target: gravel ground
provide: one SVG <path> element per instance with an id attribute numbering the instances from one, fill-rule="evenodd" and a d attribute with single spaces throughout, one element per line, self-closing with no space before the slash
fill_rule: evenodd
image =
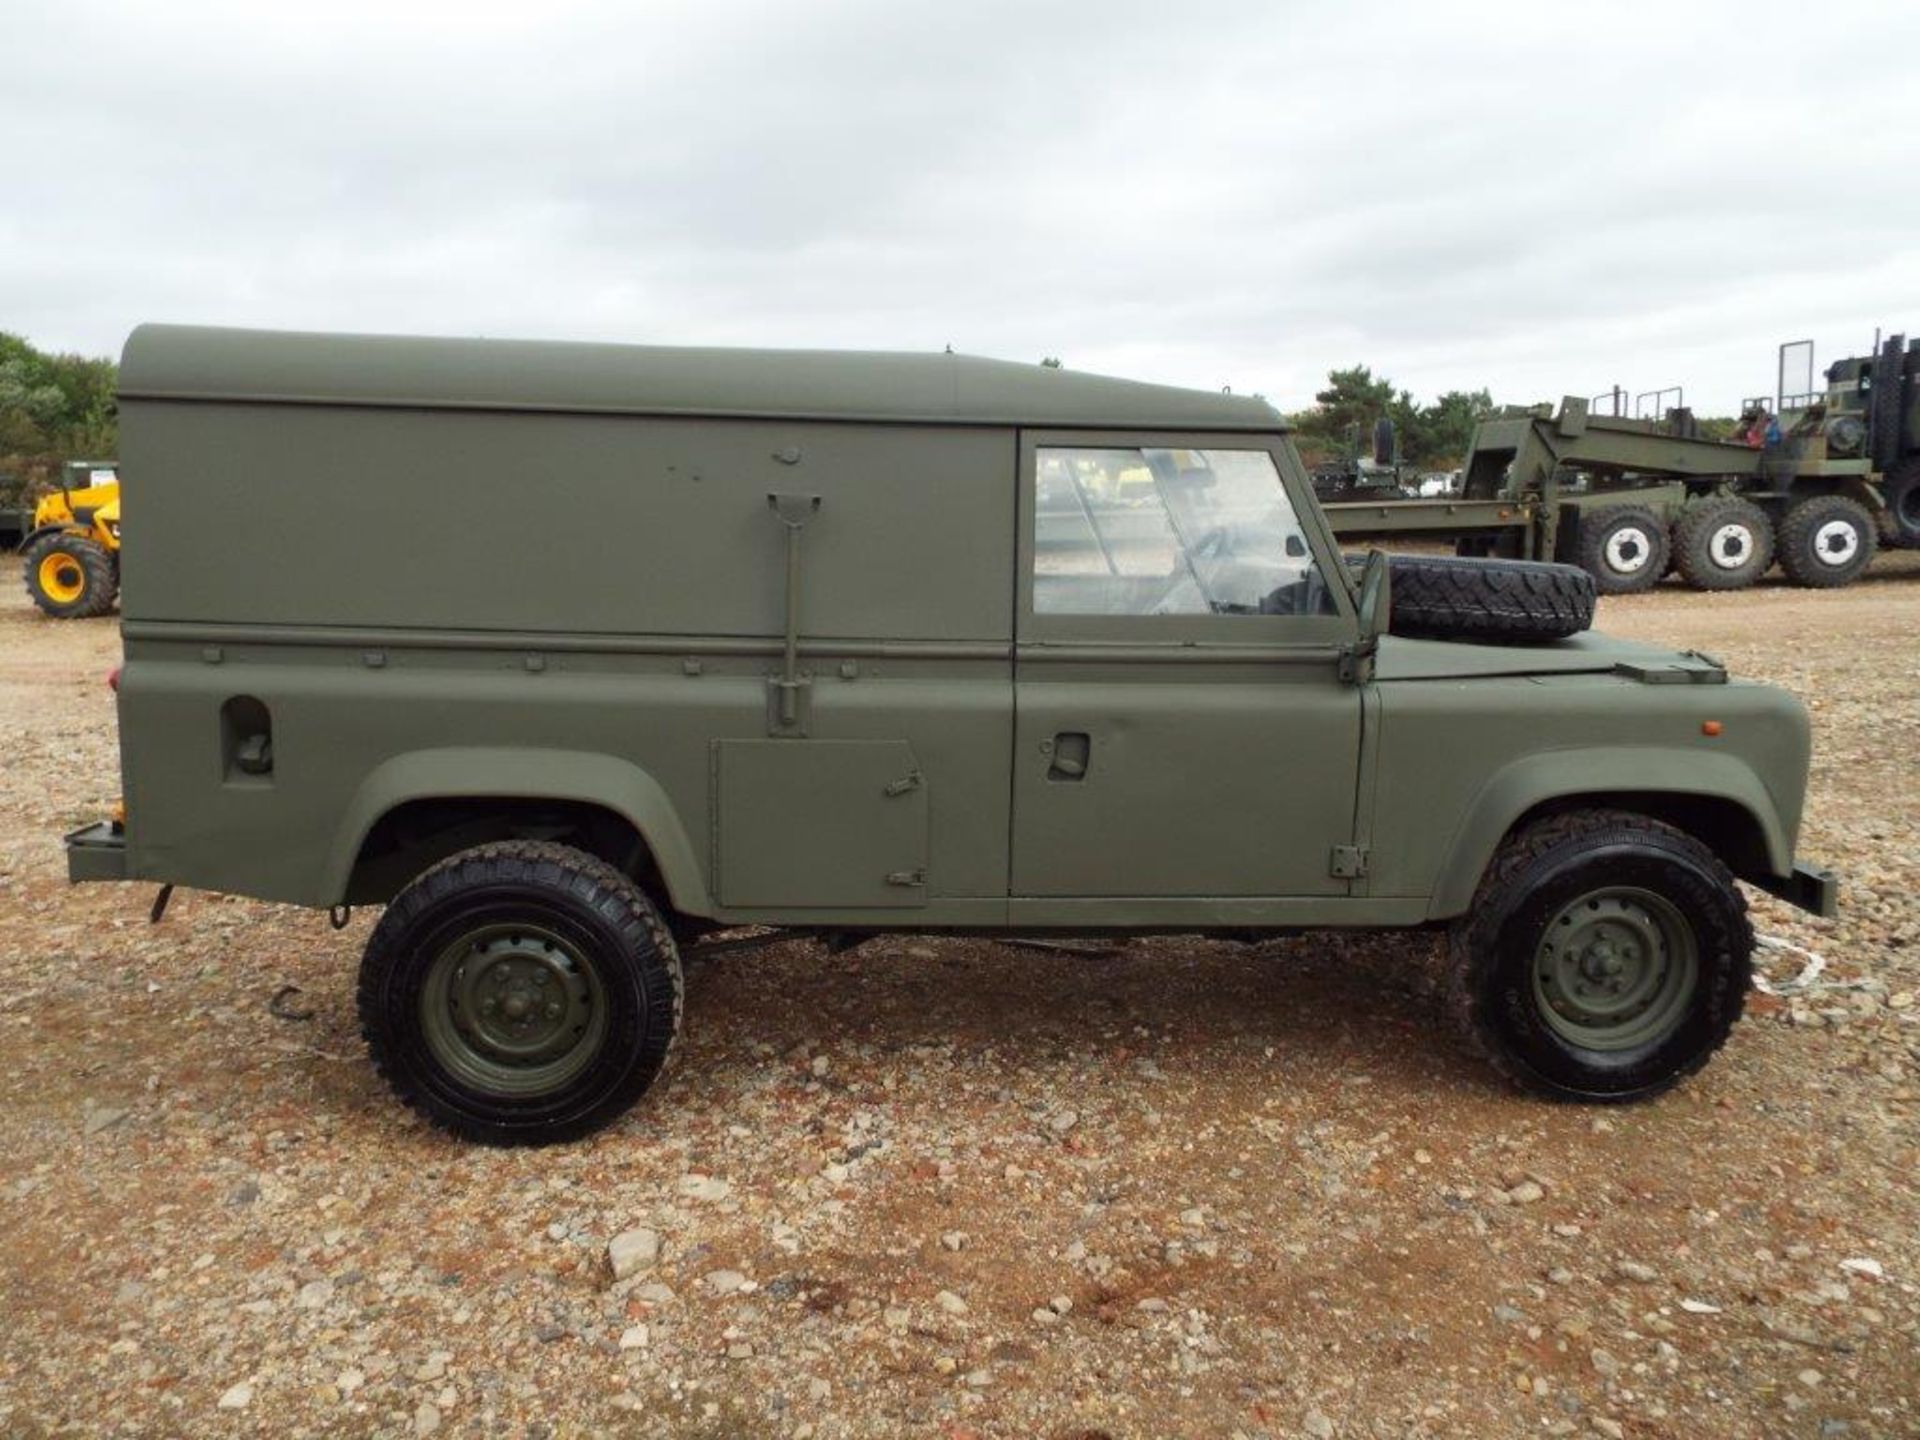
<path id="1" fill-rule="evenodd" d="M 1313 937 L 1250 947 L 1163 938 L 1094 958 L 970 941 L 882 940 L 836 958 L 803 943 L 706 963 L 690 978 L 686 1041 L 666 1082 L 619 1126 L 586 1144 L 526 1154 L 463 1147 L 416 1124 L 385 1095 L 362 1056 L 350 987 L 366 916 L 338 935 L 316 914 L 192 892 L 149 928 L 146 890 L 65 887 L 58 833 L 101 814 L 118 788 L 106 672 L 118 649 L 112 621 L 46 623 L 16 598 L 0 603 L 0 729 L 12 738 L 0 780 L 0 1190 L 8 1209 L 0 1269 L 0 1433 L 861 1436 L 1852 1436 L 1920 1435 L 1920 873 L 1913 758 L 1920 741 L 1920 556 L 1902 554 L 1847 591 L 1701 596 L 1675 588 L 1603 604 L 1602 628 L 1697 648 L 1796 689 L 1814 709 L 1817 751 L 1804 853 L 1833 862 L 1848 882 L 1841 919 L 1818 923 L 1755 895 L 1759 928 L 1827 958 L 1818 990 L 1755 998 L 1730 1047 L 1704 1074 L 1656 1104 L 1603 1112 L 1521 1099 L 1454 1047 L 1437 1014 L 1435 943 L 1421 936 Z M 1801 957 L 1776 951 L 1766 969 L 1788 981 Z"/>

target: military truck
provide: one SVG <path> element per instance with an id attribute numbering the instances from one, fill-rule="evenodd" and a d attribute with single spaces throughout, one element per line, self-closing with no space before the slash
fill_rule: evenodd
<path id="1" fill-rule="evenodd" d="M 1393 501 L 1417 498 L 1416 476 L 1398 462 L 1395 428 L 1391 420 L 1383 416 L 1374 423 L 1370 452 L 1363 453 L 1357 430 L 1349 436 L 1344 455 L 1312 467 L 1311 476 L 1314 492 L 1323 503 L 1360 500 Z"/>
<path id="2" fill-rule="evenodd" d="M 456 1134 L 499 1145 L 560 1141 L 606 1126 L 655 1082 L 682 1023 L 681 959 L 770 934 L 850 944 L 887 932 L 1064 935 L 1181 932 L 1246 938 L 1334 927 L 1411 927 L 1447 935 L 1452 1014 L 1500 1072 L 1547 1097 L 1618 1102 L 1654 1095 L 1706 1063 L 1740 1016 L 1754 942 L 1738 880 L 1830 915 L 1835 878 L 1795 859 L 1810 754 L 1807 713 L 1789 693 L 1733 678 L 1711 657 L 1607 639 L 1528 608 L 1592 589 L 1562 568 L 1441 558 L 1432 569 L 1344 563 L 1279 415 L 1262 401 L 961 356 L 742 351 L 313 335 L 148 326 L 128 340 L 119 392 L 129 527 L 118 704 L 125 814 L 67 837 L 70 877 L 193 886 L 316 907 L 386 906 L 360 959 L 357 1006 L 372 1058 L 402 1099 Z M 526 506 L 563 490 L 574 523 L 527 529 Z M 1451 632 L 1430 598 L 1440 574 L 1461 608 Z"/>
<path id="3" fill-rule="evenodd" d="M 1879 544 L 1920 545 L 1920 345 L 1897 335 L 1826 368 L 1824 389 L 1813 389 L 1811 341 L 1781 346 L 1777 391 L 1745 402 L 1734 440 L 1704 437 L 1689 410 L 1677 406 L 1656 420 L 1598 414 L 1585 399 L 1569 396 L 1559 406 L 1510 410 L 1480 423 L 1473 437 L 1458 498 L 1393 504 L 1354 497 L 1328 507 L 1336 533 L 1351 539 L 1419 536 L 1457 539 L 1462 553 L 1556 559 L 1586 568 L 1604 594 L 1632 593 L 1652 586 L 1673 569 L 1698 590 L 1730 590 L 1749 586 L 1777 562 L 1791 582 L 1820 589 L 1849 584 L 1868 568 Z M 1788 390 L 1788 354 L 1806 355 L 1805 389 Z"/>

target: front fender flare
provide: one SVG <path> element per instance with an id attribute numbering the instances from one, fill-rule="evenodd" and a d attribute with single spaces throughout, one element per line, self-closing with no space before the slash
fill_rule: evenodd
<path id="1" fill-rule="evenodd" d="M 71 535 L 79 539 L 94 540 L 94 536 L 90 528 L 71 521 L 62 521 L 39 526 L 29 530 L 23 537 L 16 548 L 23 554 L 31 545 L 44 538 L 59 535 Z"/>
<path id="2" fill-rule="evenodd" d="M 1585 747 L 1524 756 L 1499 769 L 1478 792 L 1447 846 L 1429 905 L 1429 919 L 1447 919 L 1465 912 L 1497 847 L 1521 817 L 1539 804 L 1574 797 L 1604 805 L 1609 795 L 1691 796 L 1735 803 L 1753 819 L 1761 834 L 1771 870 L 1781 876 L 1792 872 L 1792 853 L 1776 805 L 1756 771 L 1737 756 L 1651 747 Z"/>
<path id="3" fill-rule="evenodd" d="M 710 909 L 705 880 L 686 831 L 670 798 L 654 778 L 633 763 L 604 753 L 519 748 L 451 747 L 408 752 L 388 759 L 372 771 L 357 789 L 335 834 L 327 865 L 325 894 L 341 900 L 365 837 L 382 815 L 409 801 L 471 797 L 498 797 L 572 801 L 598 805 L 619 814 L 633 824 L 652 853 L 674 908 L 698 914 Z"/>

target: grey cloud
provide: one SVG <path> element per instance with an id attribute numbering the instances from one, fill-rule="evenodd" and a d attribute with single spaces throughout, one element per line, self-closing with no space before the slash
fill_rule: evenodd
<path id="1" fill-rule="evenodd" d="M 1536 4 L 1001 4 L 337 5 L 307 11 L 184 0 L 163 8 L 16 2 L 7 21 L 19 74 L 0 100 L 14 161 L 0 227 L 0 324 L 47 344 L 111 351 L 140 319 L 713 343 L 955 348 L 1265 393 L 1286 406 L 1305 403 L 1329 366 L 1365 361 L 1421 394 L 1482 383 L 1515 400 L 1682 378 L 1703 408 L 1723 409 L 1770 379 L 1774 341 L 1811 332 L 1829 354 L 1867 342 L 1876 323 L 1920 329 L 1920 200 L 1906 181 L 1920 12 L 1903 3 L 1781 7 L 1718 3 L 1598 11 Z"/>

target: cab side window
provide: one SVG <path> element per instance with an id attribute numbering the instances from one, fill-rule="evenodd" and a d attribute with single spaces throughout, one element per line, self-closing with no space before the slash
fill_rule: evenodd
<path id="1" fill-rule="evenodd" d="M 1138 448 L 1042 447 L 1037 452 L 1033 609 L 1036 614 L 1093 616 L 1206 615 L 1330 615 L 1336 608 L 1270 455 L 1265 450 Z"/>

